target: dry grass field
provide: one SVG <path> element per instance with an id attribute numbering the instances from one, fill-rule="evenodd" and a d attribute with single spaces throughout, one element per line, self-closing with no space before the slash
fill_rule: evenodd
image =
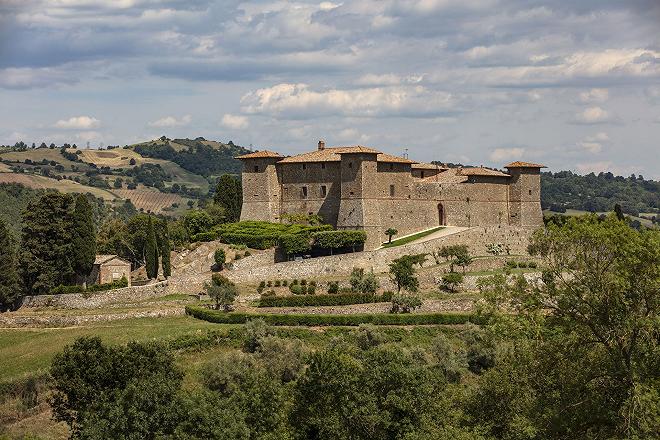
<path id="1" fill-rule="evenodd" d="M 38 189 L 54 189 L 66 193 L 90 193 L 97 197 L 103 198 L 106 201 L 111 202 L 117 198 L 117 195 L 110 191 L 104 189 L 83 185 L 73 181 L 65 179 L 59 180 L 38 175 L 27 174 L 9 173 L 2 172 L 0 175 L 0 183 L 16 183 L 21 184 L 27 187 Z"/>
<path id="2" fill-rule="evenodd" d="M 154 213 L 164 213 L 163 209 L 171 207 L 173 203 L 178 203 L 180 208 L 187 208 L 187 199 L 177 194 L 163 193 L 154 188 L 150 188 L 140 185 L 134 190 L 130 190 L 125 188 L 113 190 L 113 192 L 123 199 L 130 199 L 136 208 L 145 210 L 145 212 L 150 211 Z"/>

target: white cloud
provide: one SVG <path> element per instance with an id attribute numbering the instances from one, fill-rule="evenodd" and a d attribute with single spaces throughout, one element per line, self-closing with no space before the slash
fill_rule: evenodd
<path id="1" fill-rule="evenodd" d="M 228 114 L 224 114 L 220 123 L 227 128 L 239 130 L 247 128 L 249 124 L 248 118 L 244 116 Z"/>
<path id="2" fill-rule="evenodd" d="M 189 124 L 192 120 L 192 115 L 185 115 L 178 119 L 173 116 L 167 116 L 159 119 L 155 121 L 149 123 L 149 126 L 156 127 L 176 127 L 185 126 Z"/>
<path id="3" fill-rule="evenodd" d="M 526 151 L 524 148 L 515 147 L 511 148 L 497 148 L 491 152 L 490 157 L 491 160 L 497 162 L 510 161 L 522 158 Z"/>
<path id="4" fill-rule="evenodd" d="M 371 138 L 368 135 L 360 133 L 357 129 L 353 128 L 345 128 L 347 129 L 340 130 L 337 134 L 337 138 L 343 141 L 346 141 L 353 144 L 362 143 L 366 143 Z"/>
<path id="5" fill-rule="evenodd" d="M 594 154 L 600 153 L 603 149 L 604 144 L 609 143 L 610 139 L 608 134 L 604 132 L 599 132 L 592 136 L 588 136 L 582 141 L 577 143 L 579 148 L 588 152 Z"/>
<path id="6" fill-rule="evenodd" d="M 259 89 L 244 95 L 241 100 L 243 111 L 253 114 L 267 114 L 287 118 L 310 118 L 322 116 L 337 115 L 364 117 L 391 116 L 405 116 L 430 117 L 458 112 L 458 101 L 451 93 L 427 89 L 421 86 L 401 86 L 353 89 L 349 90 L 333 89 L 318 91 L 311 89 L 309 85 L 302 84 L 279 84 L 269 88 Z"/>
<path id="7" fill-rule="evenodd" d="M 19 89 L 40 88 L 60 85 L 61 84 L 73 84 L 78 81 L 72 74 L 51 68 L 9 68 L 5 69 L 0 69 L 0 88 L 13 89 Z"/>
<path id="8" fill-rule="evenodd" d="M 64 120 L 58 120 L 54 125 L 55 128 L 64 129 L 80 129 L 85 130 L 100 127 L 101 121 L 93 117 L 87 116 L 80 116 L 76 117 L 72 117 L 68 119 Z"/>
<path id="9" fill-rule="evenodd" d="M 593 106 L 595 107 L 590 107 L 581 112 L 576 114 L 573 122 L 580 124 L 598 124 L 603 123 L 612 122 L 613 119 L 609 112 L 605 110 L 598 106 Z"/>
<path id="10" fill-rule="evenodd" d="M 578 102 L 585 104 L 591 104 L 602 103 L 608 100 L 609 96 L 609 92 L 608 89 L 591 89 L 591 90 L 579 93 Z"/>

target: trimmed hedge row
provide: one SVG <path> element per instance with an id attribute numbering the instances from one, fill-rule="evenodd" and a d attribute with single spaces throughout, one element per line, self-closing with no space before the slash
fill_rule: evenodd
<path id="1" fill-rule="evenodd" d="M 314 306 L 332 306 L 374 303 L 387 302 L 391 301 L 392 296 L 392 292 L 387 292 L 381 295 L 356 293 L 321 295 L 292 296 L 282 297 L 265 297 L 260 299 L 259 303 L 259 307 L 291 307 Z"/>
<path id="2" fill-rule="evenodd" d="M 314 246 L 325 249 L 337 249 L 361 245 L 365 243 L 367 236 L 365 230 L 338 230 L 334 231 L 321 231 L 312 233 L 312 238 L 314 242 Z"/>
<path id="3" fill-rule="evenodd" d="M 416 314 L 357 314 L 335 315 L 299 314 L 268 314 L 223 312 L 192 306 L 186 306 L 186 313 L 198 319 L 214 323 L 229 324 L 241 324 L 254 319 L 260 318 L 270 325 L 301 326 L 357 326 L 361 324 L 388 325 L 441 325 L 464 324 L 471 322 L 477 324 L 485 324 L 485 320 L 472 314 L 462 313 L 438 313 Z"/>

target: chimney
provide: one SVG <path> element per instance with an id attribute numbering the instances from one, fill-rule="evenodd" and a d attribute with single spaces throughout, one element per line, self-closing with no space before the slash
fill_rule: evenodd
<path id="1" fill-rule="evenodd" d="M 318 143 L 318 150 L 324 150 L 325 148 L 325 141 L 323 140 L 319 140 Z"/>

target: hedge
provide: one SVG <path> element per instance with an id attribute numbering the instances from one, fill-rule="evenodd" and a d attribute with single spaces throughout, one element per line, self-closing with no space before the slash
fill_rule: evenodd
<path id="1" fill-rule="evenodd" d="M 339 230 L 335 231 L 321 231 L 312 233 L 313 242 L 315 247 L 326 249 L 336 249 L 363 245 L 367 237 L 365 230 Z"/>
<path id="2" fill-rule="evenodd" d="M 486 320 L 475 315 L 464 313 L 437 313 L 415 314 L 358 314 L 336 315 L 306 314 L 279 314 L 224 312 L 212 310 L 194 306 L 186 306 L 186 313 L 198 319 L 214 323 L 227 324 L 241 324 L 251 320 L 260 318 L 270 325 L 301 326 L 357 326 L 361 324 L 388 325 L 450 325 L 471 323 L 480 324 L 485 324 Z"/>
<path id="3" fill-rule="evenodd" d="M 110 283 L 88 285 L 86 289 L 81 285 L 60 285 L 50 290 L 49 294 L 53 295 L 58 294 L 90 293 L 109 290 L 121 288 L 128 287 L 128 282 L 125 277 L 121 279 Z"/>
<path id="4" fill-rule="evenodd" d="M 290 234 L 284 234 L 280 236 L 279 240 L 279 244 L 282 249 L 287 255 L 297 254 L 301 254 L 311 251 L 311 239 L 309 233 L 303 232 L 304 233 Z"/>
<path id="5" fill-rule="evenodd" d="M 279 297 L 269 297 L 261 298 L 259 302 L 259 307 L 291 307 L 314 306 L 331 306 L 387 302 L 391 301 L 392 293 L 387 292 L 381 295 L 356 293 L 342 294 L 316 295 Z"/>

